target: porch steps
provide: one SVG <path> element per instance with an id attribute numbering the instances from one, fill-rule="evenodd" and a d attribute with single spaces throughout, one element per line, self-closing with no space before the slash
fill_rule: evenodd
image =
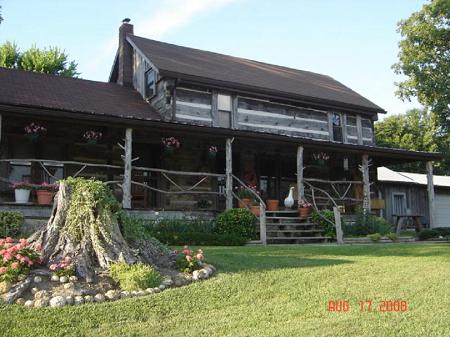
<path id="1" fill-rule="evenodd" d="M 332 238 L 324 236 L 323 229 L 316 224 L 312 222 L 311 217 L 302 218 L 298 216 L 298 212 L 295 210 L 281 210 L 279 211 L 266 211 L 266 226 L 267 242 L 270 244 L 284 243 L 283 244 L 310 243 L 326 242 Z"/>

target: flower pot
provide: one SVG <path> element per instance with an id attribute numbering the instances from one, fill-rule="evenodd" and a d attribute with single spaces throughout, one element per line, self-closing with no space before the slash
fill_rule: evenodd
<path id="1" fill-rule="evenodd" d="M 26 134 L 26 137 L 32 142 L 37 142 L 39 140 L 40 136 L 40 134 L 36 133 L 32 133 L 30 134 Z"/>
<path id="2" fill-rule="evenodd" d="M 47 205 L 52 204 L 54 193 L 55 192 L 44 190 L 38 190 L 36 191 L 37 199 L 37 203 L 40 205 Z"/>
<path id="3" fill-rule="evenodd" d="M 28 189 L 15 189 L 15 199 L 16 203 L 27 203 L 29 202 L 30 194 L 31 191 Z"/>
<path id="4" fill-rule="evenodd" d="M 260 207 L 259 205 L 257 206 L 251 206 L 250 211 L 257 217 L 261 216 L 260 215 Z"/>
<path id="5" fill-rule="evenodd" d="M 269 199 L 266 201 L 267 205 L 267 210 L 270 211 L 278 211 L 279 209 L 279 200 L 271 199 Z"/>
<path id="6" fill-rule="evenodd" d="M 216 158 L 216 154 L 217 154 L 216 152 L 208 151 L 208 159 L 213 160 L 217 159 Z"/>
<path id="7" fill-rule="evenodd" d="M 175 150 L 175 148 L 171 146 L 164 146 L 164 153 L 166 156 L 170 156 L 173 155 L 173 154 Z"/>
<path id="8" fill-rule="evenodd" d="M 303 218 L 307 218 L 310 215 L 311 209 L 310 207 L 300 207 L 302 208 L 298 208 L 299 213 L 299 217 Z"/>
<path id="9" fill-rule="evenodd" d="M 87 142 L 85 143 L 92 145 L 93 145 L 97 144 L 97 140 L 95 139 L 90 139 L 85 141 Z"/>
<path id="10" fill-rule="evenodd" d="M 251 199 L 245 198 L 244 198 L 239 201 L 239 208 L 248 208 L 251 204 Z"/>

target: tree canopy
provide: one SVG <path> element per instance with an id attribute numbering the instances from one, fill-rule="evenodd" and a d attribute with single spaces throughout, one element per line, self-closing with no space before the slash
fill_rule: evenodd
<path id="1" fill-rule="evenodd" d="M 407 19 L 399 22 L 398 29 L 403 39 L 399 42 L 399 62 L 393 65 L 394 72 L 407 76 L 404 81 L 397 83 L 398 88 L 397 95 L 403 100 L 415 97 L 426 107 L 430 108 L 437 116 L 440 127 L 446 130 L 450 129 L 449 109 L 450 105 L 450 0 L 432 0 L 423 6 L 421 10 L 413 14 Z"/>
<path id="2" fill-rule="evenodd" d="M 14 43 L 8 41 L 1 45 L 0 46 L 0 67 L 19 69 L 69 77 L 77 77 L 79 74 L 75 61 L 69 61 L 66 53 L 57 47 L 52 47 L 41 49 L 35 46 L 34 46 L 23 52 L 21 52 L 15 43 Z"/>

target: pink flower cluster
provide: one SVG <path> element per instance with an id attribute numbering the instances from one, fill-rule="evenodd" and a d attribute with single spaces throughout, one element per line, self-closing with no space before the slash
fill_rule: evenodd
<path id="1" fill-rule="evenodd" d="M 20 274 L 26 274 L 33 265 L 40 262 L 39 252 L 43 249 L 38 244 L 36 247 L 32 248 L 26 239 L 20 239 L 18 243 L 14 243 L 14 241 L 11 237 L 0 239 L 0 281 L 4 280 L 15 281 Z"/>
<path id="2" fill-rule="evenodd" d="M 86 140 L 93 140 L 97 141 L 101 139 L 103 135 L 102 132 L 92 130 L 88 130 L 83 134 L 83 138 Z"/>
<path id="3" fill-rule="evenodd" d="M 204 254 L 202 249 L 198 249 L 196 253 L 194 254 L 192 250 L 190 250 L 188 246 L 184 246 L 182 251 L 181 251 L 184 255 L 186 260 L 189 262 L 193 261 L 194 258 L 199 261 L 203 261 L 204 259 Z"/>
<path id="4" fill-rule="evenodd" d="M 327 153 L 323 152 L 319 152 L 321 153 L 315 153 L 313 154 L 313 158 L 316 160 L 322 160 L 326 161 L 330 159 L 330 157 Z"/>
<path id="5" fill-rule="evenodd" d="M 217 146 L 215 146 L 211 145 L 208 150 L 209 153 L 215 154 L 219 151 L 218 150 Z"/>
<path id="6" fill-rule="evenodd" d="M 44 182 L 39 185 L 36 185 L 36 189 L 38 190 L 53 191 L 57 191 L 59 187 L 59 185 L 55 183 L 56 184 L 51 184 Z"/>
<path id="7" fill-rule="evenodd" d="M 168 147 L 172 147 L 177 149 L 180 148 L 181 144 L 178 139 L 177 139 L 174 137 L 168 137 L 166 138 L 162 138 L 161 141 L 164 146 Z"/>
<path id="8" fill-rule="evenodd" d="M 307 201 L 308 200 L 303 199 L 301 201 L 300 199 L 299 206 L 301 208 L 308 208 L 312 207 L 312 204 Z"/>
<path id="9" fill-rule="evenodd" d="M 69 257 L 65 257 L 63 260 L 50 264 L 49 269 L 59 276 L 70 276 L 74 274 L 74 266 L 72 261 Z"/>
<path id="10" fill-rule="evenodd" d="M 26 134 L 44 134 L 47 132 L 47 128 L 44 127 L 33 122 L 28 125 L 24 127 Z"/>
<path id="11" fill-rule="evenodd" d="M 33 185 L 27 182 L 15 182 L 17 183 L 13 183 L 12 186 L 13 189 L 25 189 L 29 190 L 33 189 Z"/>

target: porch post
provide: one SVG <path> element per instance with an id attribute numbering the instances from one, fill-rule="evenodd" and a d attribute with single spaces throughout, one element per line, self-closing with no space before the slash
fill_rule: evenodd
<path id="1" fill-rule="evenodd" d="M 435 223 L 435 197 L 433 179 L 433 164 L 430 160 L 426 163 L 427 177 L 427 185 L 428 195 L 429 217 L 429 221 L 430 229 L 434 227 Z"/>
<path id="2" fill-rule="evenodd" d="M 367 154 L 363 154 L 362 157 L 362 166 L 361 168 L 363 180 L 363 209 L 368 211 L 369 213 L 371 210 L 370 190 L 369 171 L 369 158 Z"/>
<path id="3" fill-rule="evenodd" d="M 297 186 L 298 202 L 299 204 L 302 199 L 304 199 L 304 192 L 303 173 L 304 166 L 303 161 L 303 155 L 304 149 L 301 145 L 297 147 Z"/>
<path id="4" fill-rule="evenodd" d="M 230 138 L 227 138 L 226 141 L 226 195 L 226 209 L 230 209 L 233 208 L 233 200 L 232 189 L 233 185 L 232 170 L 232 141 L 234 141 Z"/>
<path id="5" fill-rule="evenodd" d="M 125 155 L 123 156 L 124 166 L 124 174 L 122 186 L 123 194 L 122 203 L 122 207 L 126 209 L 131 209 L 131 182 L 132 160 L 132 133 L 133 129 L 127 127 L 125 134 Z"/>

